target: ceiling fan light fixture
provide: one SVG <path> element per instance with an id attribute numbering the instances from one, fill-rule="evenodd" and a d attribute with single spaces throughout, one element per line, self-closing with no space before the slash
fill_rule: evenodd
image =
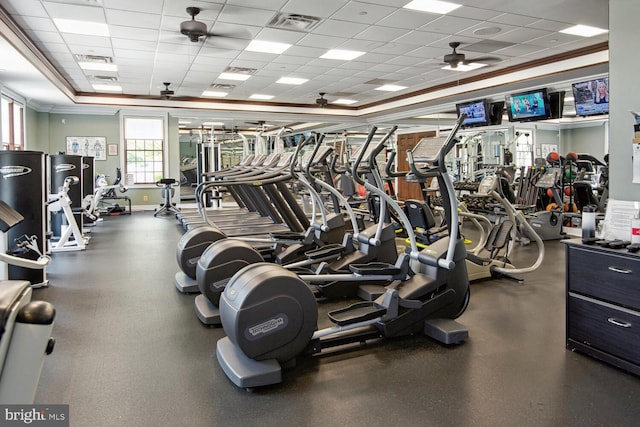
<path id="1" fill-rule="evenodd" d="M 465 72 L 475 70 L 489 65 L 488 64 L 471 62 L 473 63 L 462 63 L 452 64 L 442 67 L 442 69 L 447 70 L 452 70 L 456 71 Z"/>

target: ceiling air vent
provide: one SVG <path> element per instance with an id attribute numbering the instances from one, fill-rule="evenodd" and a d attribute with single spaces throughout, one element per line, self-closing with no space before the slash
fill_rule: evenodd
<path id="1" fill-rule="evenodd" d="M 119 78 L 112 76 L 111 76 L 92 75 L 88 77 L 90 81 L 103 82 L 117 82 Z"/>
<path id="2" fill-rule="evenodd" d="M 257 70 L 257 69 L 238 67 L 228 67 L 223 71 L 226 73 L 231 73 L 246 74 L 250 75 L 254 74 Z"/>
<path id="3" fill-rule="evenodd" d="M 75 57 L 78 62 L 83 62 L 104 63 L 109 64 L 113 63 L 113 61 L 112 57 L 102 56 L 96 55 L 92 55 L 74 54 Z"/>
<path id="4" fill-rule="evenodd" d="M 321 18 L 306 15 L 283 13 L 278 13 L 267 25 L 268 27 L 301 32 L 308 32 L 315 28 L 321 20 Z"/>
<path id="5" fill-rule="evenodd" d="M 218 89 L 231 90 L 235 88 L 236 86 L 237 85 L 227 84 L 213 84 L 208 88 L 211 89 Z"/>

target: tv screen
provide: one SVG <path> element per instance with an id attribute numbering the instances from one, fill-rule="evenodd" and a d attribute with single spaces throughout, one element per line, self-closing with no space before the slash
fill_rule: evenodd
<path id="1" fill-rule="evenodd" d="M 466 113 L 466 117 L 462 124 L 463 127 L 485 126 L 489 123 L 488 114 L 488 104 L 486 100 L 478 100 L 464 103 L 456 104 L 457 115 L 460 116 L 461 113 Z"/>
<path id="2" fill-rule="evenodd" d="M 609 110 L 609 85 L 608 78 L 603 78 L 577 83 L 573 83 L 572 86 L 574 96 L 576 113 L 577 116 L 586 116 L 604 114 L 608 114 Z"/>
<path id="3" fill-rule="evenodd" d="M 546 88 L 508 95 L 506 99 L 508 116 L 510 121 L 520 122 L 527 121 L 543 120 L 550 117 L 550 110 L 548 94 Z"/>

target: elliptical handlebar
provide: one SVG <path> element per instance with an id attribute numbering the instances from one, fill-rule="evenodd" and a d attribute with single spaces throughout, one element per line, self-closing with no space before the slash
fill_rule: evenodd
<path id="1" fill-rule="evenodd" d="M 360 177 L 357 171 L 359 166 L 363 159 L 364 155 L 374 136 L 377 130 L 377 126 L 373 126 L 370 131 L 365 142 L 364 142 L 359 154 L 357 158 L 352 167 L 352 176 L 355 181 L 359 184 L 363 185 L 366 183 Z"/>
<path id="2" fill-rule="evenodd" d="M 391 170 L 394 161 L 396 157 L 397 152 L 395 151 L 391 151 L 389 155 L 389 157 L 385 166 L 385 172 L 387 176 L 391 178 L 402 177 L 406 176 L 409 172 L 401 172 L 395 171 L 395 172 Z"/>
<path id="3" fill-rule="evenodd" d="M 311 179 L 311 176 L 310 169 L 314 159 L 316 156 L 325 137 L 324 133 L 319 135 L 321 136 L 316 136 L 316 142 L 312 153 L 306 165 L 300 165 L 304 167 L 304 171 L 305 175 L 308 179 Z"/>
<path id="4" fill-rule="evenodd" d="M 305 137 L 303 133 L 303 137 L 302 139 L 298 144 L 294 153 L 293 158 L 290 165 L 290 174 L 291 176 L 295 176 L 296 171 L 295 167 L 298 161 L 298 157 L 302 149 L 306 144 L 307 146 L 308 141 L 310 138 Z"/>

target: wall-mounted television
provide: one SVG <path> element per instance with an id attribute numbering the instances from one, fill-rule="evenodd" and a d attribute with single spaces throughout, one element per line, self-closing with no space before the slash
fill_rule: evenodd
<path id="1" fill-rule="evenodd" d="M 550 110 L 548 94 L 546 88 L 543 88 L 524 92 L 511 94 L 506 97 L 507 111 L 509 117 L 509 121 L 518 122 L 532 121 L 548 119 L 550 116 Z"/>
<path id="2" fill-rule="evenodd" d="M 489 124 L 488 111 L 488 103 L 486 99 L 479 100 L 456 104 L 456 109 L 458 117 L 462 113 L 466 113 L 466 117 L 462 124 L 462 127 L 468 127 L 485 126 Z"/>
<path id="3" fill-rule="evenodd" d="M 573 93 L 575 102 L 576 116 L 586 116 L 604 114 L 609 114 L 609 83 L 608 78 L 601 78 L 572 84 Z"/>

